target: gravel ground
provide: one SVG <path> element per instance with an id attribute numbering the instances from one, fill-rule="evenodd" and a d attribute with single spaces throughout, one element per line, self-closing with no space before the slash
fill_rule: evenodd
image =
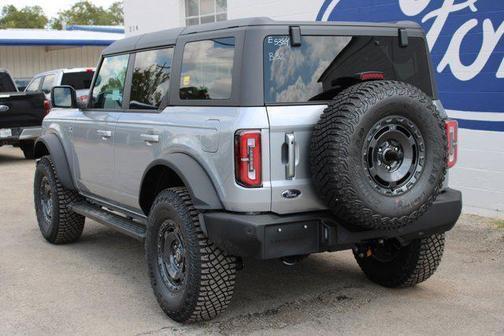
<path id="1" fill-rule="evenodd" d="M 453 231 L 448 233 L 445 255 L 438 271 L 430 280 L 412 289 L 396 290 L 382 288 L 367 281 L 349 252 L 314 255 L 294 267 L 286 268 L 277 261 L 263 262 L 245 259 L 245 269 L 239 273 L 234 299 L 227 312 L 212 322 L 187 326 L 174 323 L 162 313 L 151 291 L 146 271 L 141 243 L 88 220 L 82 239 L 75 244 L 60 246 L 49 245 L 39 233 L 34 214 L 32 196 L 34 162 L 24 160 L 20 150 L 4 146 L 0 150 L 0 277 L 0 335 L 264 335 L 425 335 L 504 335 L 504 222 L 464 214 Z"/>

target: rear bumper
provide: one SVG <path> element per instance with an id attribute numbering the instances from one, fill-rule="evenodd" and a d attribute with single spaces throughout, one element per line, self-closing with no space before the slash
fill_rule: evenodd
<path id="1" fill-rule="evenodd" d="M 1 137 L 0 135 L 0 145 L 8 145 L 13 144 L 13 145 L 17 144 L 22 141 L 28 141 L 32 140 L 34 141 L 41 135 L 42 129 L 39 125 L 35 127 L 18 127 L 10 128 L 11 132 L 11 136 Z"/>
<path id="2" fill-rule="evenodd" d="M 394 231 L 376 230 L 358 232 L 349 230 L 337 222 L 329 211 L 282 216 L 270 213 L 265 214 L 251 215 L 223 212 L 210 212 L 202 214 L 204 226 L 211 241 L 230 254 L 238 256 L 267 259 L 329 251 L 334 251 L 352 248 L 357 243 L 375 239 L 399 238 L 407 240 L 419 238 L 436 233 L 441 233 L 451 230 L 460 216 L 462 205 L 462 197 L 460 192 L 452 189 L 448 189 L 439 195 L 436 201 L 427 212 L 416 221 L 405 227 Z"/>

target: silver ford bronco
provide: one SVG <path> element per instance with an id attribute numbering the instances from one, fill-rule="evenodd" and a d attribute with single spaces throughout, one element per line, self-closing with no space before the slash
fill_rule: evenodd
<path id="1" fill-rule="evenodd" d="M 442 257 L 445 233 L 454 226 L 461 212 L 461 193 L 447 187 L 447 171 L 457 160 L 457 122 L 448 120 L 437 91 L 425 37 L 419 25 L 408 22 L 378 24 L 368 23 L 279 22 L 264 18 L 251 18 L 162 31 L 123 39 L 105 48 L 92 83 L 87 104 L 83 106 L 70 86 L 54 87 L 51 94 L 53 110 L 43 121 L 43 132 L 34 149 L 38 159 L 33 186 L 37 220 L 44 239 L 56 245 L 74 242 L 81 236 L 86 217 L 143 241 L 152 287 L 159 304 L 169 317 L 180 322 L 207 320 L 224 311 L 232 299 L 237 271 L 242 267 L 242 258 L 279 259 L 290 265 L 313 253 L 350 249 L 367 278 L 386 287 L 408 287 L 424 281 L 434 273 Z"/>

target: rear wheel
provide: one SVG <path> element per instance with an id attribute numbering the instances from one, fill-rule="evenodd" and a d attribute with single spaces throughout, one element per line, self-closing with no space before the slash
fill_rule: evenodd
<path id="1" fill-rule="evenodd" d="M 393 239 L 367 245 L 362 245 L 354 250 L 354 255 L 361 269 L 370 280 L 385 287 L 410 287 L 426 280 L 433 275 L 440 263 L 444 250 L 445 234 L 435 234 L 428 237 L 411 241 L 408 245 L 402 246 L 397 240 Z"/>
<path id="2" fill-rule="evenodd" d="M 192 322 L 212 319 L 226 309 L 231 300 L 234 288 L 237 265 L 237 258 L 228 255 L 208 241 L 201 228 L 198 217 L 199 213 L 193 206 L 189 194 L 185 188 L 172 188 L 161 192 L 156 198 L 150 212 L 149 223 L 145 245 L 147 262 L 152 286 L 156 297 L 163 311 L 172 319 L 179 322 Z"/>
<path id="3" fill-rule="evenodd" d="M 77 192 L 66 189 L 60 183 L 50 156 L 45 156 L 37 162 L 34 180 L 34 200 L 37 219 L 40 230 L 44 238 L 51 243 L 56 244 L 62 244 L 74 242 L 80 238 L 84 227 L 85 217 L 71 211 L 69 207 L 72 203 L 82 200 Z"/>

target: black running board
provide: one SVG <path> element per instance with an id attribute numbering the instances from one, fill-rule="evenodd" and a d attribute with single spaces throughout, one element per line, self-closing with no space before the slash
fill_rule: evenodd
<path id="1" fill-rule="evenodd" d="M 70 207 L 72 211 L 112 228 L 122 233 L 141 241 L 145 240 L 146 232 L 146 228 L 145 223 L 141 223 L 121 216 L 106 210 L 96 205 L 94 205 L 86 201 L 82 201 L 71 205 Z"/>

